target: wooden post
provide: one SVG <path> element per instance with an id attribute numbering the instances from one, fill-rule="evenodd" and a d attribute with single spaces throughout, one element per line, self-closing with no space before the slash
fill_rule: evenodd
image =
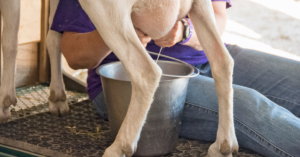
<path id="1" fill-rule="evenodd" d="M 41 11 L 41 39 L 39 47 L 39 82 L 44 83 L 49 82 L 50 80 L 50 60 L 47 51 L 46 45 L 46 41 L 47 33 L 49 28 L 48 24 L 49 14 L 50 9 L 49 6 L 49 0 L 41 0 L 41 6 L 42 4 Z"/>
<path id="2" fill-rule="evenodd" d="M 0 85 L 1 87 L 2 77 L 3 70 L 3 66 L 2 63 L 3 65 L 2 56 L 3 53 L 2 48 L 2 21 L 1 10 L 0 13 Z"/>

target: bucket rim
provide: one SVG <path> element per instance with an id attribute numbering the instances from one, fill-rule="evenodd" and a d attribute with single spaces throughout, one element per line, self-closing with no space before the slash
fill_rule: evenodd
<path id="1" fill-rule="evenodd" d="M 125 82 L 132 82 L 130 81 L 117 79 L 105 76 L 101 74 L 100 75 L 100 70 L 105 66 L 112 64 L 121 63 L 122 65 L 122 62 L 120 61 L 113 61 L 115 62 L 106 63 L 102 65 L 97 68 L 96 69 L 96 73 L 101 77 L 102 77 L 113 80 Z M 178 77 L 174 78 L 173 76 L 173 79 L 169 79 L 161 81 L 160 82 L 172 81 L 178 79 L 188 78 L 188 79 L 191 77 Z M 160 62 L 168 62 L 185 65 L 188 67 L 189 67 L 188 65 L 178 62 L 174 61 L 160 60 L 157 61 Z M 193 74 L 194 72 L 192 69 L 191 72 L 187 75 L 185 76 L 189 76 Z M 166 77 L 168 77 L 167 75 Z M 163 75 L 162 76 L 163 78 Z"/>

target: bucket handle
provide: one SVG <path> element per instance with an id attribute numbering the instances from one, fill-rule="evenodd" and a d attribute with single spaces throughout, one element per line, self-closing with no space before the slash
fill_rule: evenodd
<path id="1" fill-rule="evenodd" d="M 198 76 L 200 73 L 200 71 L 195 67 L 185 62 L 175 58 L 168 56 L 160 54 L 160 56 L 170 59 L 174 60 L 187 65 L 192 68 L 196 70 L 198 72 L 195 74 L 186 76 L 170 75 L 166 74 L 162 74 L 162 76 L 172 77 L 179 78 L 190 78 Z M 148 51 L 148 53 L 154 55 L 158 56 L 158 54 L 150 51 Z"/>

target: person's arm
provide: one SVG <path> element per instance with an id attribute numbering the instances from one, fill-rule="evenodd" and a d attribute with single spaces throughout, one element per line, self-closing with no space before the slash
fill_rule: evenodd
<path id="1" fill-rule="evenodd" d="M 191 38 L 185 43 L 181 45 L 184 45 L 189 46 L 193 48 L 198 51 L 199 51 L 203 50 L 200 44 L 196 33 L 195 30 L 191 30 L 193 31 Z M 191 21 L 186 20 L 190 26 L 191 25 L 192 25 Z"/>
<path id="2" fill-rule="evenodd" d="M 100 35 L 97 30 L 88 33 L 68 32 L 64 32 L 62 36 L 61 43 L 61 50 L 69 65 L 72 69 L 90 69 L 94 68 L 100 64 L 106 56 L 108 56 L 111 52 L 110 48 L 106 45 L 104 41 Z M 146 47 L 147 43 L 151 41 L 151 38 L 146 35 L 139 30 L 136 29 L 136 32 L 142 44 Z"/>
<path id="3" fill-rule="evenodd" d="M 225 32 L 227 21 L 226 6 L 226 2 L 224 1 L 213 1 L 212 4 L 213 5 L 214 13 L 216 21 L 218 31 L 220 36 L 222 37 L 223 33 Z"/>
<path id="4" fill-rule="evenodd" d="M 178 21 L 170 32 L 165 36 L 159 39 L 155 40 L 155 44 L 162 47 L 170 47 L 182 40 L 183 36 L 183 25 L 181 21 Z M 226 2 L 224 1 L 213 1 L 212 3 L 215 15 L 216 22 L 220 36 L 224 33 L 226 26 L 227 19 L 226 10 Z M 198 40 L 195 30 L 193 30 L 193 33 L 190 39 L 185 43 L 183 45 L 189 46 L 193 48 L 198 51 L 203 50 Z"/>

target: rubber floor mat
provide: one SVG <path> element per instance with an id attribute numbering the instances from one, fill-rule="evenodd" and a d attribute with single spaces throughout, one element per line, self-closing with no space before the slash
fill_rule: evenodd
<path id="1" fill-rule="evenodd" d="M 87 157 L 102 156 L 105 149 L 112 143 L 109 126 L 108 122 L 102 119 L 98 116 L 89 100 L 83 101 L 70 105 L 70 115 L 63 117 L 56 117 L 52 116 L 47 112 L 33 115 L 11 121 L 5 124 L 0 124 L 0 143 L 6 145 L 13 147 L 48 156 L 62 157 L 64 156 L 68 157 L 70 156 Z M 200 141 L 180 138 L 177 146 L 173 153 L 164 157 L 201 157 L 206 155 L 208 148 L 211 143 Z M 233 156 L 248 157 L 260 157 L 260 155 L 245 149 L 240 149 L 239 154 Z"/>

